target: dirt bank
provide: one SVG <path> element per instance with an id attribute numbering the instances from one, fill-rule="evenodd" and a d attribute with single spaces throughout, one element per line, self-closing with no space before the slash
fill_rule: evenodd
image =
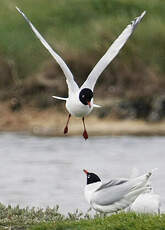
<path id="1" fill-rule="evenodd" d="M 27 107 L 18 112 L 12 112 L 8 104 L 0 104 L 1 117 L 0 122 L 0 131 L 26 132 L 36 135 L 59 136 L 63 136 L 63 130 L 67 117 L 67 112 L 57 112 L 57 108 L 49 108 L 46 110 L 35 110 L 31 107 Z M 157 122 L 147 122 L 139 120 L 116 120 L 108 118 L 102 119 L 98 118 L 95 114 L 88 116 L 90 117 L 86 117 L 86 124 L 89 136 L 104 135 L 165 135 L 165 121 Z M 76 118 L 72 117 L 69 128 L 69 136 L 76 135 L 81 135 L 83 128 L 82 124 L 81 119 Z"/>

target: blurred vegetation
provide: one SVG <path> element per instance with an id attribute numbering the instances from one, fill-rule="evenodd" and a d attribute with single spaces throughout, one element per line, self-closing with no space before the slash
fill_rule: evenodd
<path id="1" fill-rule="evenodd" d="M 127 107 L 122 118 L 127 117 L 148 119 L 155 120 L 164 118 L 165 102 L 164 104 L 165 70 L 165 57 L 164 53 L 165 47 L 165 32 L 164 28 L 165 14 L 165 2 L 161 0 L 152 0 L 148 1 L 142 0 L 78 0 L 34 0 L 1 0 L 0 15 L 0 101 L 12 100 L 11 107 L 13 111 L 19 110 L 23 104 L 31 104 L 36 107 L 45 108 L 54 104 L 51 95 L 67 96 L 67 89 L 64 75 L 57 64 L 31 31 L 27 24 L 19 13 L 15 10 L 16 5 L 23 10 L 45 38 L 57 52 L 66 62 L 75 76 L 75 80 L 80 84 L 84 81 L 94 66 L 103 55 L 110 45 L 132 19 L 138 16 L 145 10 L 147 11 L 145 17 L 119 54 L 101 76 L 96 86 L 95 95 L 111 107 L 110 100 L 114 98 L 121 99 L 119 109 Z M 153 115 L 155 107 L 162 111 L 160 115 Z M 143 112 L 141 117 L 139 110 L 139 101 L 141 110 L 148 110 Z M 105 111 L 98 115 L 104 118 Z"/>
<path id="2" fill-rule="evenodd" d="M 7 207 L 1 204 L 0 205 L 0 229 L 12 229 L 19 230 L 19 229 L 23 230 L 27 229 L 36 230 L 61 230 L 68 229 L 73 230 L 71 229 L 78 230 L 103 230 L 107 229 L 112 230 L 133 230 L 131 229 L 138 230 L 159 230 L 165 228 L 165 215 L 163 214 L 159 215 L 143 214 L 127 213 L 121 212 L 117 214 L 114 214 L 108 217 L 105 216 L 101 218 L 101 216 L 97 214 L 92 217 L 88 211 L 85 215 L 80 211 L 77 210 L 73 213 L 69 213 L 66 215 L 60 214 L 58 205 L 54 208 L 39 209 L 35 208 L 21 208 L 18 206 L 14 207 L 8 206 Z"/>

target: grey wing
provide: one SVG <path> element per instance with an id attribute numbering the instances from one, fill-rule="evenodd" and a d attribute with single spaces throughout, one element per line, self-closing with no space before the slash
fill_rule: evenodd
<path id="1" fill-rule="evenodd" d="M 132 183 L 128 183 L 130 182 L 127 180 L 113 180 L 109 182 L 105 184 L 104 184 L 99 188 L 95 191 L 93 199 L 94 202 L 99 205 L 109 205 L 115 203 L 113 202 L 117 202 L 122 199 L 123 199 L 126 194 L 130 191 L 132 187 Z"/>
<path id="2" fill-rule="evenodd" d="M 119 36 L 112 44 L 105 54 L 95 66 L 89 75 L 87 79 L 81 87 L 82 88 L 89 88 L 92 90 L 93 90 L 97 80 L 102 72 L 115 57 L 119 52 L 124 45 L 135 29 L 138 24 L 139 24 L 141 20 L 144 16 L 146 12 L 144 11 L 139 17 L 135 18 L 136 19 L 124 29 L 124 30 Z"/>
<path id="3" fill-rule="evenodd" d="M 112 180 L 108 182 L 101 185 L 97 190 L 97 191 L 102 190 L 108 188 L 112 186 L 120 185 L 129 181 L 126 179 L 115 179 L 113 180 Z"/>
<path id="4" fill-rule="evenodd" d="M 70 70 L 66 64 L 63 60 L 50 46 L 38 31 L 33 25 L 31 22 L 23 12 L 17 7 L 16 8 L 18 11 L 24 18 L 28 23 L 34 33 L 41 42 L 50 53 L 60 66 L 66 77 L 66 79 L 68 86 L 70 92 L 74 92 L 79 90 L 79 88 L 75 81 L 74 82 L 74 78 Z"/>

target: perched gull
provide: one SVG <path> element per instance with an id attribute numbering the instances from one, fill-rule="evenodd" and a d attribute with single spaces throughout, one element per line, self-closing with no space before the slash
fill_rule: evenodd
<path id="1" fill-rule="evenodd" d="M 133 202 L 129 208 L 129 211 L 133 211 L 139 213 L 145 213 L 160 214 L 160 208 L 161 204 L 160 200 L 160 196 L 154 192 L 152 187 L 151 184 L 150 179 L 147 183 L 149 187 L 149 189 L 148 189 L 137 197 L 137 199 Z M 131 177 L 132 178 L 136 176 L 136 178 L 139 174 L 137 169 L 133 169 L 133 173 Z"/>
<path id="2" fill-rule="evenodd" d="M 105 54 L 95 66 L 85 81 L 80 88 L 78 86 L 74 79 L 73 75 L 68 67 L 61 57 L 54 51 L 38 31 L 33 25 L 24 13 L 17 7 L 16 8 L 19 12 L 25 19 L 35 34 L 41 42 L 50 53 L 60 66 L 65 76 L 68 87 L 68 98 L 56 97 L 58 96 L 53 96 L 54 98 L 66 101 L 66 108 L 69 113 L 66 125 L 64 129 L 64 134 L 68 133 L 68 125 L 71 115 L 78 117 L 82 117 L 83 124 L 84 128 L 83 136 L 86 140 L 88 138 L 88 134 L 85 127 L 84 116 L 88 115 L 92 111 L 94 107 L 101 107 L 93 103 L 93 91 L 97 80 L 103 71 L 119 52 L 133 32 L 142 19 L 146 12 L 145 11 L 128 25 L 119 36 L 112 44 Z"/>
<path id="3" fill-rule="evenodd" d="M 148 180 L 152 174 L 152 172 L 149 172 L 141 176 L 135 178 L 125 179 L 119 179 L 111 180 L 107 183 L 102 183 L 100 179 L 96 174 L 88 172 L 87 170 L 83 170 L 87 176 L 87 184 L 84 191 L 86 200 L 87 200 L 90 205 L 94 210 L 105 213 L 111 213 L 126 208 L 133 203 L 138 196 L 145 191 L 149 189 L 147 184 Z"/>
<path id="4" fill-rule="evenodd" d="M 161 207 L 160 197 L 159 195 L 154 193 L 153 189 L 151 187 L 151 189 L 145 192 L 144 192 L 140 195 L 137 198 L 132 204 L 130 207 L 130 211 L 133 211 L 139 213 L 145 213 L 160 214 L 160 205 Z"/>

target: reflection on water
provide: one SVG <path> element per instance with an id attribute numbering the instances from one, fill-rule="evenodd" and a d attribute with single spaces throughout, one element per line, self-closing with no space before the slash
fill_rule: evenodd
<path id="1" fill-rule="evenodd" d="M 93 137 L 86 141 L 81 137 L 67 137 L 59 138 L 37 137 L 12 133 L 0 133 L 0 201 L 5 204 L 10 204 L 14 205 L 18 204 L 22 207 L 27 206 L 47 207 L 48 206 L 52 207 L 59 203 L 61 212 L 75 211 L 77 208 L 85 212 L 89 207 L 84 198 L 83 189 L 86 182 L 86 177 L 82 170 L 83 168 L 96 173 L 105 180 L 109 180 L 115 177 L 129 177 L 133 167 L 139 168 L 140 174 L 157 167 L 158 169 L 154 174 L 152 178 L 152 182 L 156 193 L 160 194 L 162 203 L 162 210 L 165 210 L 165 173 L 164 166 L 165 158 L 164 149 L 165 137 Z"/>

